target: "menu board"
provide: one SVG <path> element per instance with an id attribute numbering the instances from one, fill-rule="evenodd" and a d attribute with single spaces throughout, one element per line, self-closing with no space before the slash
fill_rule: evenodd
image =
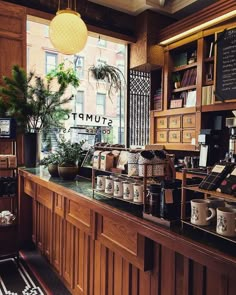
<path id="1" fill-rule="evenodd" d="M 216 61 L 217 59 L 216 66 L 216 87 L 215 92 L 216 100 L 221 101 L 227 100 L 236 99 L 236 28 L 233 28 L 217 34 L 217 52 Z"/>

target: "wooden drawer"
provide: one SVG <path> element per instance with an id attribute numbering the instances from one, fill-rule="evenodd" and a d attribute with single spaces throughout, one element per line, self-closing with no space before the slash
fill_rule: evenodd
<path id="1" fill-rule="evenodd" d="M 160 117 L 162 118 L 157 118 L 157 128 L 160 129 L 166 129 L 167 127 L 167 118 L 165 117 Z"/>
<path id="2" fill-rule="evenodd" d="M 36 184 L 32 181 L 25 178 L 24 183 L 24 191 L 25 193 L 33 198 L 35 198 L 36 186 Z"/>
<path id="3" fill-rule="evenodd" d="M 168 142 L 171 143 L 180 143 L 181 141 L 181 131 L 179 130 L 172 130 L 174 131 L 169 131 L 168 138 Z"/>
<path id="4" fill-rule="evenodd" d="M 53 192 L 50 190 L 42 186 L 38 185 L 37 189 L 37 193 L 36 198 L 37 202 L 38 202 L 47 208 L 52 210 L 53 200 Z"/>
<path id="5" fill-rule="evenodd" d="M 162 131 L 158 130 L 157 133 L 157 143 L 166 143 L 167 141 L 167 131 Z"/>
<path id="6" fill-rule="evenodd" d="M 183 115 L 183 128 L 194 128 L 196 123 L 195 120 L 196 116 L 195 118 L 195 114 L 189 114 L 187 115 Z"/>
<path id="7" fill-rule="evenodd" d="M 195 138 L 195 130 L 185 130 L 183 131 L 183 135 L 182 142 L 185 143 L 191 143 L 193 138 Z"/>
<path id="8" fill-rule="evenodd" d="M 169 128 L 180 128 L 181 126 L 181 116 L 173 116 L 169 117 Z"/>
<path id="9" fill-rule="evenodd" d="M 67 199 L 66 200 L 66 220 L 74 225 L 78 228 L 88 233 L 91 233 L 92 227 L 92 213 L 91 209 L 77 202 Z"/>

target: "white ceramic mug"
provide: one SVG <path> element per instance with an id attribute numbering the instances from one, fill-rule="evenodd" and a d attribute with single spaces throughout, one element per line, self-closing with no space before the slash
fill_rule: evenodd
<path id="1" fill-rule="evenodd" d="M 104 191 L 105 189 L 105 176 L 103 175 L 98 175 L 97 178 L 97 184 L 96 189 L 99 191 Z"/>
<path id="2" fill-rule="evenodd" d="M 114 194 L 113 192 L 114 197 L 122 198 L 123 196 L 123 185 L 121 180 L 117 179 L 115 180 L 114 181 Z"/>
<path id="3" fill-rule="evenodd" d="M 105 193 L 110 194 L 112 195 L 114 190 L 114 184 L 113 179 L 109 178 L 111 177 L 106 177 L 105 180 Z"/>
<path id="4" fill-rule="evenodd" d="M 235 209 L 227 207 L 220 207 L 218 208 L 217 209 L 217 219 L 216 232 L 221 235 L 229 237 L 233 237 L 236 236 L 236 213 Z"/>
<path id="5" fill-rule="evenodd" d="M 215 211 L 213 208 L 209 208 L 208 206 L 209 204 L 207 200 L 201 199 L 195 199 L 191 200 L 191 223 L 196 225 L 203 226 L 208 225 L 211 219 L 213 219 L 215 215 Z M 210 210 L 211 214 L 209 217 L 208 214 Z"/>
<path id="6" fill-rule="evenodd" d="M 134 183 L 133 186 L 133 201 L 136 203 L 142 203 L 143 201 L 143 185 L 142 185 L 138 183 Z"/>
<path id="7" fill-rule="evenodd" d="M 128 200 L 133 200 L 133 186 L 131 182 L 125 181 L 123 183 L 123 199 Z"/>

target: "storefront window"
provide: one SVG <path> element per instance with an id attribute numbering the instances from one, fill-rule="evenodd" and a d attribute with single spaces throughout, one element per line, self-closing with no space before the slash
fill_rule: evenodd
<path id="1" fill-rule="evenodd" d="M 69 63 L 75 69 L 80 80 L 80 84 L 77 90 L 70 87 L 68 95 L 74 94 L 74 98 L 71 101 L 70 105 L 65 105 L 72 110 L 68 120 L 64 122 L 67 132 L 66 136 L 70 136 L 69 130 L 71 127 L 88 126 L 95 126 L 99 129 L 103 140 L 113 144 L 125 141 L 124 127 L 125 113 L 124 107 L 126 98 L 126 82 L 124 82 L 120 91 L 114 91 L 108 96 L 108 87 L 107 83 L 101 83 L 93 78 L 89 72 L 89 68 L 94 65 L 102 64 L 106 64 L 114 66 L 120 69 L 126 78 L 127 58 L 127 46 L 124 44 L 112 42 L 99 37 L 95 38 L 89 36 L 85 48 L 80 52 L 73 56 L 64 55 L 54 49 L 45 33 L 49 29 L 45 27 L 45 21 L 41 24 L 35 21 L 31 16 L 27 22 L 27 27 L 30 28 L 30 34 L 27 34 L 27 45 L 30 46 L 30 55 L 27 56 L 27 68 L 28 72 L 34 70 L 39 75 L 43 77 L 51 70 L 61 63 Z M 117 109 L 121 107 L 122 113 Z"/>

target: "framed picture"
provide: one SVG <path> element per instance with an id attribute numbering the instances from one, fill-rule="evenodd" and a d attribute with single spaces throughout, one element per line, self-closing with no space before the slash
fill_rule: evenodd
<path id="1" fill-rule="evenodd" d="M 170 102 L 170 109 L 179 108 L 181 108 L 183 105 L 183 100 L 181 99 L 172 99 Z"/>

